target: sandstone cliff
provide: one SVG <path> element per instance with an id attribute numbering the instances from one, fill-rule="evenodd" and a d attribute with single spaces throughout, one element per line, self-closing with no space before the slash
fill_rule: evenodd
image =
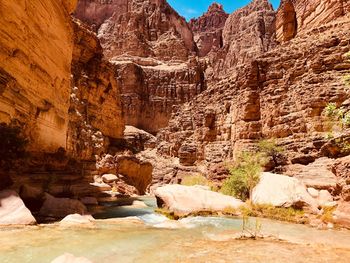
<path id="1" fill-rule="evenodd" d="M 208 81 L 222 77 L 230 73 L 235 66 L 246 63 L 253 60 L 257 57 L 275 46 L 275 12 L 268 0 L 254 0 L 248 5 L 234 12 L 227 19 L 223 31 L 223 45 L 222 49 L 208 56 L 208 67 L 206 74 Z"/>
<path id="2" fill-rule="evenodd" d="M 72 89 L 70 98 L 71 102 L 69 111 L 70 115 L 68 138 L 68 149 L 75 157 L 85 159 L 91 159 L 94 155 L 103 152 L 108 152 L 108 147 L 111 140 L 123 137 L 123 132 L 125 127 L 121 107 L 120 89 L 117 83 L 117 77 L 116 70 L 113 65 L 103 59 L 102 47 L 96 35 L 78 21 L 74 21 L 74 45 L 72 67 L 73 78 Z"/>
<path id="3" fill-rule="evenodd" d="M 322 147 L 328 143 L 324 138 L 326 131 L 322 112 L 328 102 L 336 102 L 338 106 L 347 107 L 348 94 L 344 79 L 349 69 L 349 62 L 344 58 L 344 54 L 349 51 L 349 16 L 341 17 L 335 21 L 300 32 L 289 42 L 279 46 L 274 43 L 274 32 L 273 23 L 275 15 L 267 1 L 253 1 L 250 5 L 230 15 L 226 23 L 224 33 L 224 43 L 232 45 L 222 63 L 231 75 L 214 84 L 210 83 L 208 89 L 173 114 L 168 127 L 159 133 L 159 139 L 169 142 L 160 144 L 158 148 L 160 153 L 178 157 L 183 165 L 191 165 L 199 161 L 205 161 L 209 164 L 232 158 L 235 150 L 243 145 L 261 138 L 280 138 L 280 143 L 284 144 L 290 162 L 295 163 L 314 160 L 326 154 Z M 243 26 L 243 22 L 257 30 L 249 30 L 250 34 L 240 35 L 236 25 Z M 270 29 L 266 28 L 262 36 L 259 25 L 269 25 Z M 247 41 L 246 37 L 252 40 L 251 44 L 246 46 Z M 266 9 L 261 9 L 262 4 Z"/>
<path id="4" fill-rule="evenodd" d="M 0 122 L 14 123 L 22 127 L 26 135 L 30 140 L 30 149 L 34 151 L 53 152 L 60 147 L 66 148 L 66 137 L 68 126 L 68 111 L 69 105 L 71 65 L 73 46 L 73 32 L 69 13 L 73 11 L 76 1 L 58 0 L 38 1 L 19 1 L 1 0 L 0 5 L 0 109 Z"/>
<path id="5" fill-rule="evenodd" d="M 140 128 L 152 133 L 157 133 L 159 129 L 167 126 L 173 106 L 181 104 L 190 100 L 205 89 L 204 76 L 201 63 L 195 57 L 197 50 L 196 45 L 193 39 L 193 34 L 184 18 L 180 17 L 164 0 L 159 1 L 151 0 L 144 1 L 134 0 L 125 1 L 115 0 L 106 2 L 81 0 L 74 15 L 95 28 L 102 45 L 104 54 L 117 68 L 118 84 L 121 89 L 122 107 L 126 124 Z"/>
<path id="6" fill-rule="evenodd" d="M 97 26 L 98 34 L 106 56 L 109 59 L 122 55 L 126 55 L 145 57 L 156 57 L 165 60 L 176 59 L 174 60 L 186 59 L 191 52 L 195 52 L 195 45 L 193 41 L 193 35 L 185 20 L 176 13 L 165 0 L 149 0 L 145 1 L 135 0 L 114 0 L 106 2 L 102 1 L 90 1 L 80 0 L 75 16 L 88 24 Z"/>
<path id="7" fill-rule="evenodd" d="M 194 38 L 198 48 L 198 55 L 202 57 L 207 55 L 211 51 L 215 52 L 216 51 L 223 46 L 223 41 L 222 32 L 226 21 L 229 15 L 223 10 L 223 6 L 214 2 L 208 9 L 208 11 L 200 17 L 196 19 L 191 19 L 189 24 L 191 29 L 194 34 Z"/>
<path id="8" fill-rule="evenodd" d="M 287 41 L 294 37 L 299 32 L 316 27 L 321 26 L 338 18 L 347 14 L 350 10 L 350 5 L 349 1 L 337 0 L 311 0 L 307 1 L 301 0 L 282 0 L 278 10 L 276 26 L 277 32 L 277 41 Z"/>

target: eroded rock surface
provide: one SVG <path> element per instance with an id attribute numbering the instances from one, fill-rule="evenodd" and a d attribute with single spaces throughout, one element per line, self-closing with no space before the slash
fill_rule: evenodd
<path id="1" fill-rule="evenodd" d="M 67 138 L 69 98 L 70 93 L 71 65 L 73 46 L 73 33 L 70 14 L 74 8 L 76 1 L 49 0 L 44 3 L 39 0 L 29 1 L 31 2 L 6 0 L 1 2 L 0 19 L 0 122 L 20 124 L 25 134 L 30 140 L 30 150 L 35 151 L 55 152 L 59 147 L 65 147 Z"/>
<path id="2" fill-rule="evenodd" d="M 189 23 L 191 29 L 194 34 L 194 39 L 198 48 L 198 55 L 201 57 L 205 56 L 211 51 L 215 52 L 216 51 L 223 46 L 223 38 L 222 33 L 226 20 L 229 15 L 223 10 L 223 6 L 217 3 L 213 3 L 208 9 L 208 11 L 200 17 L 195 19 L 191 19 Z"/>

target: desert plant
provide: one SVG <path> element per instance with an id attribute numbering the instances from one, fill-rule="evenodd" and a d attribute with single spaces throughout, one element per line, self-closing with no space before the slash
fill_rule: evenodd
<path id="1" fill-rule="evenodd" d="M 186 176 L 182 179 L 181 184 L 187 186 L 201 185 L 205 186 L 209 186 L 210 183 L 208 179 L 202 175 L 200 174 L 194 174 L 196 175 L 192 175 Z"/>
<path id="2" fill-rule="evenodd" d="M 275 156 L 279 153 L 283 151 L 283 148 L 279 146 L 277 146 L 277 143 L 275 139 L 263 139 L 265 140 L 260 140 L 258 143 L 259 152 L 264 153 L 268 156 Z"/>
<path id="3" fill-rule="evenodd" d="M 184 177 L 181 182 L 181 185 L 189 186 L 200 185 L 209 187 L 211 191 L 218 191 L 218 187 L 213 182 L 209 180 L 204 176 L 200 174 L 194 174 L 196 175 L 192 175 Z"/>
<path id="4" fill-rule="evenodd" d="M 328 103 L 325 108 L 324 107 L 323 113 L 327 118 L 327 124 L 326 126 L 328 131 L 333 131 L 336 127 L 341 130 L 350 126 L 350 112 L 342 108 L 338 108 L 336 104 L 334 103 Z"/>
<path id="5" fill-rule="evenodd" d="M 224 181 L 221 192 L 227 195 L 231 195 L 246 201 L 250 196 L 251 198 L 253 188 L 257 185 L 260 179 L 260 174 L 262 171 L 262 167 L 266 162 L 266 158 L 260 153 L 242 152 L 237 158 L 234 166 L 229 169 L 230 177 Z"/>
<path id="6" fill-rule="evenodd" d="M 343 81 L 344 79 L 344 83 L 348 86 L 350 85 L 350 75 L 346 75 L 345 77 L 344 75 Z"/>

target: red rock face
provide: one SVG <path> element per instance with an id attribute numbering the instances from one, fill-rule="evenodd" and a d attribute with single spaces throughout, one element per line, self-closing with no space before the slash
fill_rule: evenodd
<path id="1" fill-rule="evenodd" d="M 268 0 L 254 0 L 247 6 L 238 10 L 230 15 L 226 21 L 223 31 L 223 47 L 220 51 L 208 56 L 209 62 L 209 66 L 206 73 L 208 80 L 214 79 L 216 80 L 226 74 L 230 73 L 231 69 L 240 64 L 248 63 L 263 53 L 269 50 L 275 46 L 275 13 L 272 6 Z"/>
<path id="2" fill-rule="evenodd" d="M 207 12 L 200 17 L 196 19 L 192 19 L 189 24 L 191 29 L 194 34 L 194 38 L 198 48 L 200 57 L 206 56 L 209 52 L 217 50 L 223 46 L 223 42 L 222 35 L 223 28 L 228 17 L 228 14 L 223 10 L 223 6 L 214 2 L 209 8 Z"/>
<path id="3" fill-rule="evenodd" d="M 149 0 L 145 1 L 137 0 L 88 1 L 80 0 L 75 16 L 93 26 L 98 30 L 98 35 L 104 50 L 105 56 L 109 59 L 122 55 L 126 55 L 146 57 L 154 57 L 164 60 L 179 59 L 186 60 L 189 55 L 196 50 L 192 34 L 185 20 L 174 11 L 165 0 Z"/>
<path id="4" fill-rule="evenodd" d="M 140 128 L 155 134 L 159 129 L 167 126 L 173 106 L 186 102 L 205 89 L 203 71 L 199 62 L 194 57 L 197 51 L 192 32 L 185 20 L 174 11 L 165 0 L 149 0 L 145 1 L 135 0 L 117 0 L 105 2 L 97 1 L 88 1 L 80 0 L 75 16 L 95 27 L 102 45 L 104 56 L 117 66 L 117 80 L 122 92 L 122 106 L 126 124 Z"/>
<path id="5" fill-rule="evenodd" d="M 277 30 L 277 37 L 278 41 L 287 41 L 294 37 L 298 31 L 299 32 L 323 25 L 347 14 L 350 10 L 350 5 L 349 1 L 337 0 L 307 0 L 309 1 L 301 0 L 282 0 L 278 10 L 276 26 Z"/>
<path id="6" fill-rule="evenodd" d="M 235 62 L 234 58 L 238 58 L 236 66 L 230 68 L 230 76 L 214 84 L 210 82 L 207 90 L 173 114 L 168 128 L 161 131 L 158 135 L 160 139 L 169 142 L 159 146 L 159 153 L 168 153 L 172 156 L 178 156 L 184 165 L 192 165 L 196 162 L 203 161 L 210 163 L 219 162 L 232 157 L 234 152 L 245 144 L 261 138 L 279 138 L 279 143 L 284 145 L 290 162 L 294 163 L 311 162 L 324 155 L 328 156 L 331 152 L 327 150 L 325 121 L 321 115 L 328 102 L 336 102 L 338 106 L 348 107 L 348 97 L 347 88 L 343 79 L 350 67 L 349 62 L 344 58 L 344 54 L 349 51 L 349 38 L 350 18 L 341 19 L 311 30 L 301 32 L 289 42 L 263 53 L 261 48 L 259 56 L 248 59 L 251 50 L 242 50 L 243 58 L 238 54 L 227 60 Z M 241 14 L 240 21 L 246 21 L 247 25 L 256 25 L 247 18 L 255 20 L 256 16 L 248 12 L 244 18 L 244 9 L 230 16 L 236 17 Z M 245 44 L 235 40 L 234 45 L 238 47 Z M 230 17 L 225 27 L 229 25 Z M 241 41 L 248 41 L 244 37 Z M 262 48 L 263 44 L 256 47 Z"/>
<path id="7" fill-rule="evenodd" d="M 73 78 L 69 113 L 70 117 L 68 135 L 68 150 L 76 159 L 91 160 L 95 155 L 106 151 L 109 144 L 109 139 L 122 138 L 125 127 L 121 104 L 120 89 L 116 80 L 116 69 L 107 61 L 103 60 L 102 48 L 96 35 L 78 21 L 73 21 L 74 33 L 74 45 L 72 67 Z"/>

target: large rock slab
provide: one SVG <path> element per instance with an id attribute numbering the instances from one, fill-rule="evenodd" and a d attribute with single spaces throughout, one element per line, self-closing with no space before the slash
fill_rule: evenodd
<path id="1" fill-rule="evenodd" d="M 350 229 L 350 203 L 348 202 L 340 202 L 338 205 L 338 206 L 333 215 L 334 215 L 334 219 L 335 223 L 342 226 Z"/>
<path id="2" fill-rule="evenodd" d="M 324 190 L 328 190 L 332 193 L 337 187 L 337 180 L 336 175 L 332 171 L 332 167 L 335 160 L 325 157 L 318 159 L 311 163 L 307 165 L 297 164 L 293 164 L 286 167 L 286 174 L 287 174 L 296 178 L 303 182 L 306 186 L 314 188 L 319 190 L 323 189 Z"/>
<path id="3" fill-rule="evenodd" d="M 36 221 L 29 209 L 25 206 L 23 202 L 16 192 L 11 190 L 5 190 L 0 192 L 0 225 L 29 225 L 36 224 Z"/>
<path id="4" fill-rule="evenodd" d="M 318 207 L 318 202 L 311 196 L 307 190 L 306 186 L 298 180 L 298 179 L 282 175 L 270 173 L 262 173 L 260 181 L 257 186 L 253 189 L 252 196 L 252 202 L 255 204 L 270 204 L 277 207 L 293 207 L 302 208 L 306 206 L 310 208 L 314 211 L 316 211 Z"/>
<path id="5" fill-rule="evenodd" d="M 39 215 L 41 216 L 57 218 L 63 218 L 71 214 L 79 214 L 84 215 L 87 211 L 87 209 L 83 203 L 78 200 L 75 200 L 67 198 L 56 198 L 48 194 L 46 194 L 46 198 L 42 207 L 40 210 Z"/>
<path id="6" fill-rule="evenodd" d="M 215 192 L 208 190 L 195 186 L 169 185 L 164 186 L 160 187 L 155 190 L 155 195 L 157 199 L 157 203 L 158 207 L 162 207 L 167 209 L 172 212 L 176 215 L 181 216 L 185 216 L 199 212 L 204 211 L 213 211 L 218 212 L 222 211 L 226 208 L 238 208 L 244 204 L 241 200 Z"/>
<path id="7" fill-rule="evenodd" d="M 93 262 L 83 257 L 75 257 L 74 255 L 67 253 L 66 253 L 61 256 L 58 257 L 51 262 L 52 263 L 91 263 Z"/>

